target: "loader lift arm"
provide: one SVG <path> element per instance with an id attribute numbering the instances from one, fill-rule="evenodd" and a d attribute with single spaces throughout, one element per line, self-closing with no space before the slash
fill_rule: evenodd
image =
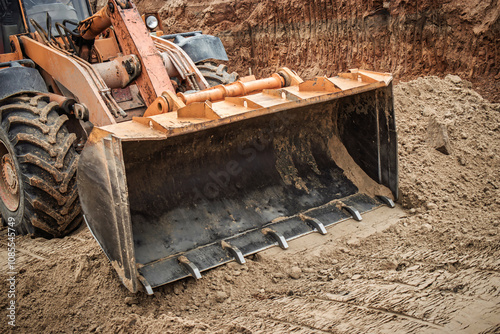
<path id="1" fill-rule="evenodd" d="M 134 4 L 128 0 L 122 1 L 109 0 L 108 5 L 104 7 L 98 12 L 91 17 L 81 22 L 78 28 L 82 34 L 83 39 L 93 39 L 112 24 L 122 51 L 126 55 L 133 54 L 139 57 L 142 70 L 136 81 L 142 96 L 148 106 L 164 91 L 168 90 L 175 93 L 169 77 L 162 59 L 152 40 L 148 30 L 144 24 L 135 24 L 143 21 Z"/>

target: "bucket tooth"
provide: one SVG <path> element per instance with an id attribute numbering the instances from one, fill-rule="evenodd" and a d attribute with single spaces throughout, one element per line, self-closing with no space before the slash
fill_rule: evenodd
<path id="1" fill-rule="evenodd" d="M 279 246 L 283 249 L 287 249 L 289 247 L 287 242 L 284 236 L 280 233 L 276 231 L 269 228 L 264 228 L 263 230 L 262 228 L 262 233 L 266 235 L 269 235 L 278 242 Z"/>
<path id="2" fill-rule="evenodd" d="M 196 279 L 201 279 L 201 275 L 200 271 L 196 265 L 191 262 L 188 258 L 184 256 L 180 256 L 178 259 L 179 263 L 186 269 L 189 271 L 193 278 L 194 277 Z"/>
<path id="3" fill-rule="evenodd" d="M 223 241 L 222 240 L 221 245 L 223 249 L 227 249 L 232 255 L 235 259 L 236 262 L 240 264 L 244 264 L 246 261 L 241 251 L 236 247 L 231 245 L 225 241 Z"/>
<path id="4" fill-rule="evenodd" d="M 327 231 L 325 227 L 322 222 L 315 218 L 307 217 L 309 216 L 302 215 L 300 218 L 306 223 L 316 229 L 320 234 L 325 235 L 327 234 Z"/>
<path id="5" fill-rule="evenodd" d="M 357 221 L 361 221 L 362 219 L 361 215 L 357 209 L 351 206 L 344 205 L 342 208 L 351 214 L 352 218 L 356 220 Z"/>
<path id="6" fill-rule="evenodd" d="M 151 286 L 143 276 L 139 275 L 138 274 L 138 278 L 139 280 L 143 285 L 145 289 L 147 294 L 149 295 L 153 295 L 153 291 Z"/>
<path id="7" fill-rule="evenodd" d="M 395 204 L 393 200 L 390 198 L 386 196 L 378 195 L 380 196 L 377 196 L 381 201 L 382 202 L 387 205 L 387 206 L 391 208 L 395 208 Z"/>

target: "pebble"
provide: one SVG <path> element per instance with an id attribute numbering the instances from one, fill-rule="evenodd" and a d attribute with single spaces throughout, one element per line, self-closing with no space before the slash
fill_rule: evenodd
<path id="1" fill-rule="evenodd" d="M 388 260 L 383 262 L 382 261 L 380 268 L 383 270 L 394 270 L 396 269 L 398 265 L 397 261 L 393 260 Z"/>
<path id="2" fill-rule="evenodd" d="M 175 284 L 173 290 L 174 294 L 179 295 L 182 291 L 183 293 L 183 289 L 182 285 L 178 284 Z"/>
<path id="3" fill-rule="evenodd" d="M 459 76 L 455 75 L 448 74 L 445 78 L 445 80 L 448 80 L 455 84 L 458 84 L 462 82 L 462 80 Z"/>
<path id="4" fill-rule="evenodd" d="M 435 203 L 431 202 L 429 202 L 425 204 L 427 205 L 426 206 L 428 210 L 433 210 L 438 209 L 438 207 Z"/>
<path id="5" fill-rule="evenodd" d="M 423 228 L 428 231 L 432 231 L 433 228 L 431 224 L 426 223 L 422 225 L 422 229 Z"/>
<path id="6" fill-rule="evenodd" d="M 351 239 L 346 242 L 347 244 L 348 245 L 354 247 L 358 247 L 360 246 L 360 242 L 357 238 L 353 238 Z"/>
<path id="7" fill-rule="evenodd" d="M 136 297 L 125 297 L 125 300 L 124 300 L 127 305 L 129 305 L 138 304 L 139 302 L 138 298 Z"/>
<path id="8" fill-rule="evenodd" d="M 339 250 L 344 253 L 350 253 L 350 250 L 344 247 L 341 247 Z"/>
<path id="9" fill-rule="evenodd" d="M 273 277 L 276 278 L 280 279 L 285 277 L 285 276 L 284 274 L 280 272 L 277 272 L 273 274 Z"/>
<path id="10" fill-rule="evenodd" d="M 223 291 L 217 291 L 215 295 L 215 298 L 216 302 L 221 303 L 225 301 L 228 297 L 227 293 Z"/>
<path id="11" fill-rule="evenodd" d="M 300 267 L 295 266 L 290 269 L 289 276 L 293 279 L 298 279 L 300 278 L 302 274 L 302 269 L 301 271 Z"/>

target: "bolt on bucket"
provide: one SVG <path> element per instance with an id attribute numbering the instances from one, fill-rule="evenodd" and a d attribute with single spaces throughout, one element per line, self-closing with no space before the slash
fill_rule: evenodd
<path id="1" fill-rule="evenodd" d="M 94 129 L 81 156 L 78 175 L 80 197 L 87 224 L 127 288 L 135 293 L 142 284 L 148 293 L 152 293 L 152 288 L 190 276 L 200 278 L 203 271 L 233 260 L 243 264 L 246 256 L 273 246 L 288 248 L 287 241 L 309 233 L 328 233 L 325 227 L 350 218 L 362 220 L 362 214 L 398 198 L 397 149 L 391 79 L 391 75 L 362 71 L 354 71 L 334 78 L 319 78 L 283 88 L 212 103 L 193 104 L 177 111 Z"/>

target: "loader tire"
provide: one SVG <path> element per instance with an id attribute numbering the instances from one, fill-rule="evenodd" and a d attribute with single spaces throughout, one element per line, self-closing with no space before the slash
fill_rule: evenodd
<path id="1" fill-rule="evenodd" d="M 41 95 L 24 95 L 0 101 L 0 210 L 4 223 L 15 229 L 18 234 L 29 234 L 34 236 L 55 237 L 62 237 L 77 228 L 81 222 L 82 218 L 76 183 L 76 171 L 79 158 L 73 145 L 77 135 L 68 132 L 65 123 L 68 119 L 68 115 L 59 115 L 57 102 L 50 103 L 48 97 Z"/>
<path id="2" fill-rule="evenodd" d="M 219 85 L 224 85 L 235 82 L 240 77 L 236 72 L 228 73 L 228 69 L 226 65 L 221 64 L 217 65 L 216 63 L 208 61 L 208 62 L 197 63 L 197 66 L 201 73 L 205 78 L 210 86 L 213 87 Z"/>

